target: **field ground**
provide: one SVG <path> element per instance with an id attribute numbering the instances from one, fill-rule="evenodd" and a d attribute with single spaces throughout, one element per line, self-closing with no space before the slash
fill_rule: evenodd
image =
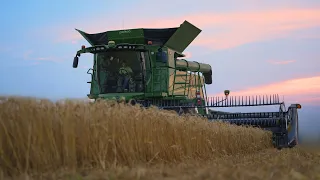
<path id="1" fill-rule="evenodd" d="M 15 179 L 46 179 L 50 180 L 59 179 L 109 179 L 216 179 L 320 179 L 320 151 L 313 148 L 297 147 L 290 149 L 277 150 L 272 148 L 270 133 L 259 129 L 242 127 L 216 122 L 208 122 L 204 119 L 188 116 L 182 117 L 155 109 L 144 110 L 137 107 L 129 107 L 122 105 L 114 105 L 104 102 L 93 104 L 77 101 L 68 101 L 55 103 L 45 100 L 39 100 L 31 98 L 9 98 L 3 97 L 0 101 L 0 179 L 8 180 Z"/>

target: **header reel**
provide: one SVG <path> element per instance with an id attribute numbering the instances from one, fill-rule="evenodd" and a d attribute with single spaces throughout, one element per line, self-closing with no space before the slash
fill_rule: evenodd
<path id="1" fill-rule="evenodd" d="M 272 139 L 274 147 L 278 148 L 278 149 L 290 147 L 294 147 L 298 142 L 298 113 L 297 109 L 301 109 L 301 104 L 293 104 L 286 110 L 284 102 L 279 102 L 279 95 L 261 96 L 254 96 L 229 97 L 230 91 L 225 89 L 224 93 L 226 97 L 220 101 L 220 97 L 215 97 L 207 98 L 207 103 L 206 107 L 235 107 L 262 106 L 275 105 L 279 106 L 279 111 L 273 112 L 262 112 L 236 113 L 217 111 L 212 110 L 207 116 L 209 120 L 215 121 L 216 120 L 226 122 L 237 125 L 242 126 L 242 125 L 256 127 L 266 130 L 270 131 L 274 134 Z"/>
<path id="2" fill-rule="evenodd" d="M 237 107 L 244 107 L 272 106 L 279 106 L 279 110 L 272 112 L 249 112 L 243 113 L 237 112 L 235 113 L 231 112 L 217 111 L 209 109 L 208 114 L 204 115 L 206 117 L 211 121 L 221 121 L 241 126 L 250 126 L 259 128 L 273 132 L 273 143 L 275 148 L 282 149 L 280 148 L 294 147 L 298 142 L 298 113 L 297 109 L 301 109 L 301 104 L 293 104 L 286 110 L 284 102 L 281 102 L 278 95 L 260 96 L 238 96 L 240 97 L 230 96 L 230 90 L 225 90 L 224 93 L 225 97 L 207 97 L 203 100 L 206 102 L 201 104 L 197 103 L 182 103 L 178 100 L 176 101 L 152 100 L 147 103 L 157 106 L 162 109 L 175 109 L 180 108 L 184 109 L 201 108 L 214 108 Z"/>

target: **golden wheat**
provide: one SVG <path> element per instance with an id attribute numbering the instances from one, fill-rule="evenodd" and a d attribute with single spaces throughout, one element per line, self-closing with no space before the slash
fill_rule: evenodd
<path id="1" fill-rule="evenodd" d="M 1 113 L 0 117 L 1 153 L 0 162 L 3 170 L 10 172 L 22 172 L 32 170 L 42 171 L 51 170 L 63 166 L 68 167 L 95 166 L 106 168 L 112 165 L 132 165 L 139 162 L 150 163 L 158 161 L 169 162 L 180 161 L 185 158 L 200 159 L 213 158 L 222 154 L 251 153 L 270 146 L 270 134 L 258 129 L 246 128 L 219 123 L 211 123 L 198 117 L 179 116 L 162 112 L 156 108 L 144 109 L 137 106 L 132 107 L 121 104 L 114 104 L 106 102 L 93 103 L 77 101 L 66 101 L 54 103 L 47 100 L 40 100 L 29 98 L 10 98 L 0 104 Z"/>
<path id="2" fill-rule="evenodd" d="M 2 175 L 13 175 L 51 172 L 60 170 L 64 168 L 73 169 L 93 168 L 105 170 L 114 167 L 132 167 L 139 165 L 181 163 L 189 161 L 206 161 L 231 156 L 241 156 L 253 154 L 271 147 L 271 133 L 255 128 L 248 128 L 217 122 L 209 122 L 205 119 L 199 117 L 185 116 L 180 116 L 153 108 L 145 109 L 135 106 L 127 106 L 123 104 L 116 104 L 103 101 L 95 103 L 71 100 L 62 101 L 54 103 L 45 99 L 21 98 L 14 97 L 0 100 L 0 168 Z"/>

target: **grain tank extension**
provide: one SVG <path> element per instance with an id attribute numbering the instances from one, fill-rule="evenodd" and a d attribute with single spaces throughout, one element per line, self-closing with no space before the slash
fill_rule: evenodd
<path id="1" fill-rule="evenodd" d="M 279 97 L 275 95 L 259 97 L 229 97 L 230 91 L 226 89 L 224 97 L 208 97 L 206 91 L 206 85 L 212 84 L 212 67 L 208 64 L 186 60 L 183 52 L 189 45 L 199 34 L 201 30 L 185 20 L 179 27 L 158 29 L 142 28 L 108 31 L 92 34 L 77 30 L 88 42 L 92 46 L 88 47 L 83 46 L 77 52 L 73 62 L 73 67 L 77 68 L 81 54 L 85 53 L 89 53 L 93 54 L 93 67 L 89 69 L 87 73 L 91 75 L 89 98 L 95 100 L 99 99 L 123 101 L 133 103 L 138 103 L 146 107 L 153 105 L 157 106 L 162 109 L 171 109 L 181 113 L 195 113 L 206 117 L 210 120 L 220 120 L 239 125 L 249 125 L 259 127 L 273 132 L 273 142 L 275 147 L 279 148 L 295 146 L 298 142 L 298 113 L 297 109 L 301 108 L 301 104 L 293 104 L 286 110 L 283 102 L 279 102 Z M 267 106 L 269 105 L 278 105 L 280 110 L 276 112 L 246 113 L 232 113 L 216 111 L 211 108 L 262 106 Z"/>

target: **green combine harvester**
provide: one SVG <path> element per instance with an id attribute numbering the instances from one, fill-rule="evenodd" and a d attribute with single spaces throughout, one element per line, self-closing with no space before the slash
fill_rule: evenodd
<path id="1" fill-rule="evenodd" d="M 183 52 L 189 45 L 199 34 L 201 30 L 186 21 L 180 27 L 157 29 L 142 28 L 108 31 L 94 34 L 90 34 L 77 30 L 91 45 L 91 47 L 82 46 L 74 58 L 73 64 L 73 68 L 77 68 L 80 55 L 83 53 L 92 53 L 94 56 L 93 67 L 89 69 L 87 73 L 91 75 L 91 85 L 89 98 L 95 100 L 102 99 L 123 101 L 133 104 L 139 104 L 145 107 L 156 106 L 162 109 L 174 110 L 178 113 L 188 113 L 200 115 L 208 118 L 208 120 L 220 120 L 234 124 L 241 125 L 248 125 L 262 128 L 273 132 L 273 144 L 277 148 L 293 147 L 298 144 L 298 114 L 297 109 L 301 108 L 301 104 L 292 104 L 286 111 L 284 103 L 279 101 L 278 95 L 249 97 L 229 97 L 230 91 L 225 89 L 225 97 L 208 97 L 206 91 L 206 84 L 212 84 L 212 69 L 210 65 L 193 61 L 185 61 Z M 260 106 L 266 106 L 268 105 L 279 105 L 279 111 L 275 112 L 245 113 L 234 113 L 212 110 L 208 108 Z"/>

